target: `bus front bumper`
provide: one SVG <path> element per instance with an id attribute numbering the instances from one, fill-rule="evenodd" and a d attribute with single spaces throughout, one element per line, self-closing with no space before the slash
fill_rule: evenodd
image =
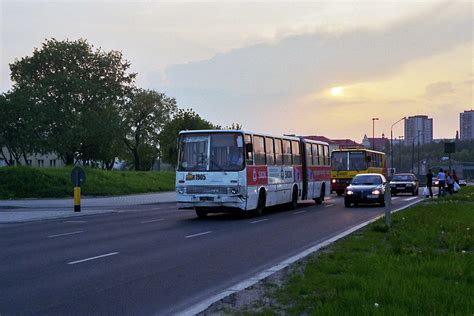
<path id="1" fill-rule="evenodd" d="M 237 208 L 243 210 L 247 209 L 246 208 L 247 201 L 245 197 L 241 195 L 211 195 L 209 194 L 197 195 L 177 194 L 177 204 L 179 209 L 194 208 L 194 207 L 217 208 L 224 208 L 222 207 Z"/>

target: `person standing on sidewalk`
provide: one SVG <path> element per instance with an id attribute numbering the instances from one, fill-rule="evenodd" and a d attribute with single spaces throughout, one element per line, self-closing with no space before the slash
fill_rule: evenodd
<path id="1" fill-rule="evenodd" d="M 429 195 L 432 199 L 433 197 L 432 186 L 433 174 L 431 169 L 429 169 L 427 174 L 426 175 L 426 185 L 429 191 Z"/>
<path id="2" fill-rule="evenodd" d="M 439 198 L 444 195 L 444 190 L 445 186 L 446 176 L 444 171 L 441 167 L 438 174 L 439 185 L 438 198 Z"/>
<path id="3" fill-rule="evenodd" d="M 450 196 L 451 194 L 452 196 L 454 189 L 454 180 L 449 171 L 447 173 L 446 180 L 447 186 L 447 190 Z"/>
<path id="4" fill-rule="evenodd" d="M 456 174 L 456 172 L 453 168 L 452 172 L 452 176 L 455 183 L 459 184 L 459 179 Z"/>

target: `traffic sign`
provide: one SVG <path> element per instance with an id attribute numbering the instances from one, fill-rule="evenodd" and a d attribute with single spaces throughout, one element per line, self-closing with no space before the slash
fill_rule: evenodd
<path id="1" fill-rule="evenodd" d="M 78 166 L 77 166 L 73 168 L 71 174 L 71 179 L 74 186 L 75 187 L 81 187 L 81 185 L 85 183 L 86 177 L 86 175 L 84 169 Z"/>

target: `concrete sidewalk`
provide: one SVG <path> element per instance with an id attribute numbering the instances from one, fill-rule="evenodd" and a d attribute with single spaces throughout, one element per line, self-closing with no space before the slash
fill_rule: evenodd
<path id="1" fill-rule="evenodd" d="M 132 195 L 108 197 L 83 197 L 81 200 L 81 212 L 74 213 L 73 208 L 73 198 L 57 199 L 32 199 L 10 200 L 0 200 L 0 223 L 13 223 L 33 221 L 48 219 L 62 218 L 104 213 L 119 212 L 116 208 L 124 206 L 165 203 L 173 203 L 176 201 L 175 196 L 175 192 L 170 192 L 152 193 Z"/>

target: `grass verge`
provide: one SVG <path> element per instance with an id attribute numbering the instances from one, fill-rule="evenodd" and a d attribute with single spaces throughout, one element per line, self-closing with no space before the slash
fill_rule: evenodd
<path id="1" fill-rule="evenodd" d="M 0 199 L 33 198 L 56 198 L 72 196 L 73 192 L 73 188 L 70 175 L 72 168 L 41 168 L 19 167 L 4 167 L 0 169 Z M 82 194 L 88 196 L 105 196 L 167 191 L 173 191 L 175 187 L 175 172 L 145 172 L 123 171 L 110 171 L 86 168 L 86 182 L 81 188 Z"/>
<path id="2" fill-rule="evenodd" d="M 446 314 L 461 315 L 474 315 L 474 187 L 464 187 L 461 193 L 449 197 L 430 200 L 399 213 L 393 214 L 393 226 L 387 230 L 383 219 L 371 224 L 365 229 L 349 236 L 310 258 L 302 269 L 295 269 L 276 289 L 271 287 L 265 290 L 267 296 L 259 300 L 266 306 L 256 308 L 258 304 L 254 303 L 240 311 L 233 311 L 232 314 L 291 315 L 367 315 L 377 314 L 392 315 Z"/>

